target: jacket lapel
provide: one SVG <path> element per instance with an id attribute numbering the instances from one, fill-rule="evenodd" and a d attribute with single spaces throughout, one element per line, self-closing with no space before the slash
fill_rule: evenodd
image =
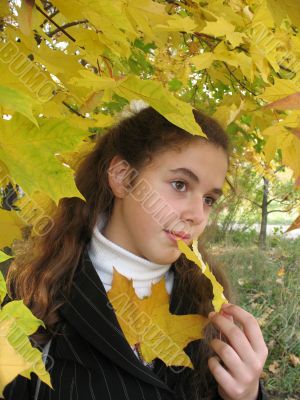
<path id="1" fill-rule="evenodd" d="M 88 252 L 86 247 L 82 255 L 81 261 L 75 273 L 69 298 L 64 297 L 65 301 L 64 305 L 60 308 L 60 313 L 79 334 L 93 346 L 108 358 L 123 369 L 146 382 L 164 389 L 171 391 L 171 389 L 153 372 L 139 361 L 133 352 L 122 331 L 112 307 L 107 296 L 106 291 L 89 257 Z"/>

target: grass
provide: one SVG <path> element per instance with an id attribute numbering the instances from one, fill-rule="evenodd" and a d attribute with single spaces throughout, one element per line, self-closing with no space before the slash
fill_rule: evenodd
<path id="1" fill-rule="evenodd" d="M 300 237 L 294 240 L 275 237 L 269 239 L 267 250 L 260 251 L 254 243 L 253 232 L 249 234 L 234 233 L 226 236 L 226 240 L 211 244 L 211 250 L 216 257 L 223 262 L 235 289 L 237 298 L 236 303 L 254 315 L 260 324 L 269 352 L 262 377 L 266 389 L 271 399 L 285 399 L 289 400 L 300 399 L 300 364 L 295 365 L 300 357 Z"/>

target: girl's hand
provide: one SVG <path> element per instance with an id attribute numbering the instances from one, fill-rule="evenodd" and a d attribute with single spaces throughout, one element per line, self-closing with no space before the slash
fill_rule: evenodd
<path id="1" fill-rule="evenodd" d="M 235 305 L 229 304 L 223 304 L 222 309 L 219 313 L 210 313 L 209 317 L 211 321 L 226 337 L 229 343 L 223 341 L 218 339 L 214 339 L 209 343 L 219 357 L 213 357 L 209 358 L 208 363 L 209 368 L 218 383 L 218 388 L 220 396 L 225 400 L 256 400 L 258 396 L 259 380 L 265 362 L 268 354 L 268 350 L 258 323 L 254 317 L 243 309 Z M 241 326 L 240 329 L 234 322 L 238 322 Z M 220 362 L 224 362 L 224 367 Z"/>

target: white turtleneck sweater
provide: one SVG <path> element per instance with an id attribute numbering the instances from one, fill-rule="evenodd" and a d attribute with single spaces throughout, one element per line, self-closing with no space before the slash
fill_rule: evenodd
<path id="1" fill-rule="evenodd" d="M 93 265 L 101 280 L 104 286 L 106 291 L 110 290 L 112 285 L 113 267 L 121 274 L 129 279 L 133 279 L 133 286 L 138 297 L 141 298 L 151 295 L 151 285 L 159 281 L 165 276 L 166 289 L 170 295 L 173 285 L 174 275 L 170 268 L 171 264 L 158 264 L 145 259 L 134 254 L 106 238 L 102 232 L 108 220 L 103 212 L 99 216 L 94 228 L 92 237 L 88 247 L 88 253 Z M 139 355 L 134 346 L 132 346 L 133 351 L 144 364 L 151 368 L 152 364 L 147 364 Z"/>

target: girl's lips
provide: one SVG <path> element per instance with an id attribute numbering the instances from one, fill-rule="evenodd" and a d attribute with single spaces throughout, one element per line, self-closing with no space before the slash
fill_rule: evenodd
<path id="1" fill-rule="evenodd" d="M 166 230 L 164 230 L 164 231 L 172 242 L 177 243 L 177 239 L 180 239 L 186 242 L 188 241 L 188 238 L 187 237 L 183 238 L 184 237 L 177 236 Z"/>

